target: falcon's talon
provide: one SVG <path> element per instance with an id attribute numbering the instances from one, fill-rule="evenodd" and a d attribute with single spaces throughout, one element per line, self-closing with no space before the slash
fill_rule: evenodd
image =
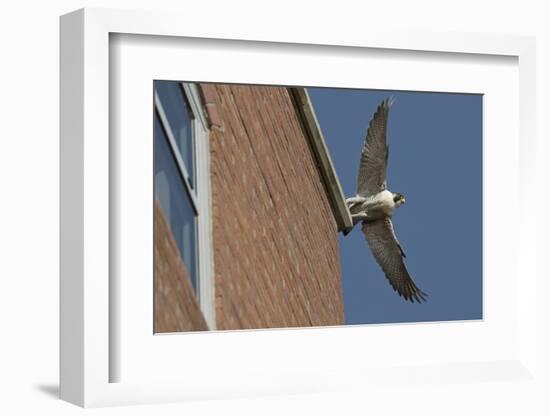
<path id="1" fill-rule="evenodd" d="M 346 201 L 345 201 L 348 208 L 349 209 L 358 204 L 364 203 L 366 200 L 366 198 L 357 196 L 355 197 L 351 197 L 346 199 Z"/>
<path id="2" fill-rule="evenodd" d="M 360 222 L 365 220 L 368 219 L 368 215 L 365 211 L 365 213 L 360 213 L 352 215 L 352 219 L 353 225 L 355 225 Z"/>

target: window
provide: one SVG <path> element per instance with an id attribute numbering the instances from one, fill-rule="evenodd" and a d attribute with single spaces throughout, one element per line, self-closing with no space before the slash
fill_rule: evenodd
<path id="1" fill-rule="evenodd" d="M 192 199 L 189 187 L 185 185 L 186 180 L 177 162 L 176 154 L 172 149 L 159 116 L 155 115 L 155 194 L 166 217 L 179 250 L 181 258 L 185 264 L 195 291 L 197 290 L 197 276 L 196 260 L 197 256 L 196 249 L 196 218 L 198 210 Z"/>
<path id="2" fill-rule="evenodd" d="M 160 102 L 168 124 L 174 136 L 176 150 L 178 151 L 183 163 L 183 172 L 190 186 L 193 187 L 195 178 L 195 155 L 194 124 L 195 118 L 185 96 L 185 93 L 180 83 L 167 81 L 155 81 L 155 90 Z"/>
<path id="3" fill-rule="evenodd" d="M 205 318 L 211 329 L 215 329 L 213 288 L 212 255 L 211 250 L 209 192 L 210 187 L 208 165 L 208 135 L 197 86 L 174 81 L 154 81 L 154 181 L 155 197 L 162 209 L 178 248 L 181 259 L 185 266 Z"/>

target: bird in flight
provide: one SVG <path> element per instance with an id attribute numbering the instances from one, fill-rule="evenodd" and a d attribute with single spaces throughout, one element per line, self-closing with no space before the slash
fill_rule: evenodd
<path id="1" fill-rule="evenodd" d="M 400 193 L 392 192 L 387 189 L 386 174 L 389 150 L 386 139 L 387 123 L 389 111 L 393 103 L 393 98 L 388 98 L 379 105 L 370 122 L 361 155 L 357 183 L 357 196 L 346 199 L 346 203 L 351 214 L 354 226 L 360 222 L 369 247 L 392 287 L 399 295 L 412 302 L 423 302 L 427 295 L 418 288 L 410 276 L 404 263 L 405 253 L 397 239 L 391 220 L 394 210 L 405 203 L 405 197 Z M 343 234 L 347 235 L 352 230 L 348 230 Z"/>

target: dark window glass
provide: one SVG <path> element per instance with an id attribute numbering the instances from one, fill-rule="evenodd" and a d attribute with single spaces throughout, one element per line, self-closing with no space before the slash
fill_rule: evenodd
<path id="1" fill-rule="evenodd" d="M 193 115 L 186 99 L 180 83 L 173 81 L 155 81 L 154 86 L 163 108 L 172 132 L 174 134 L 177 145 L 189 177 L 188 179 L 191 186 L 195 188 L 194 159 L 194 155 L 195 147 L 193 135 Z"/>
<path id="2" fill-rule="evenodd" d="M 172 151 L 159 117 L 155 112 L 154 130 L 155 134 L 155 196 L 158 200 L 169 224 L 180 253 L 181 258 L 188 271 L 193 287 L 197 290 L 198 273 L 197 269 L 196 214 L 191 200 L 181 176 Z"/>

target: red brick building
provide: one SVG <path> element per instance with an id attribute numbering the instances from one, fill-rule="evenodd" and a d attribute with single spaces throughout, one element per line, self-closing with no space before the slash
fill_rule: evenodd
<path id="1" fill-rule="evenodd" d="M 156 81 L 155 86 L 156 128 L 155 215 L 155 332 L 172 332 L 213 329 L 217 330 L 337 325 L 344 324 L 344 313 L 337 232 L 352 225 L 343 196 L 306 91 L 301 88 L 212 84 L 186 84 Z M 189 208 L 178 209 L 179 201 L 187 199 Z"/>

